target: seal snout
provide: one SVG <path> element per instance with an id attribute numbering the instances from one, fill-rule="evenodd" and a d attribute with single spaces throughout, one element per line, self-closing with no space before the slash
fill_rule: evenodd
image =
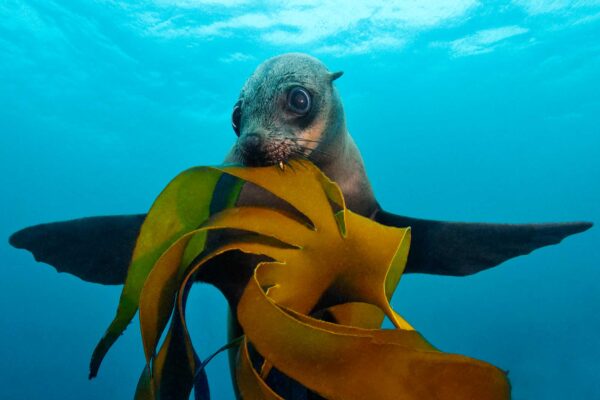
<path id="1" fill-rule="evenodd" d="M 248 133 L 243 136 L 240 140 L 240 144 L 246 151 L 251 152 L 257 151 L 261 148 L 263 141 L 262 136 L 258 133 Z"/>
<path id="2" fill-rule="evenodd" d="M 256 165 L 261 164 L 261 160 L 263 160 L 266 156 L 266 152 L 264 144 L 265 141 L 263 135 L 257 132 L 253 132 L 244 134 L 239 138 L 238 142 L 238 146 L 242 155 L 245 164 L 252 165 Z"/>
<path id="3" fill-rule="evenodd" d="M 238 140 L 238 146 L 243 163 L 250 166 L 258 166 L 267 164 L 268 155 L 265 145 L 265 140 L 264 135 L 259 132 L 250 132 L 248 133 L 242 134 Z"/>
<path id="4" fill-rule="evenodd" d="M 242 163 L 247 166 L 266 166 L 278 164 L 287 161 L 294 152 L 294 146 L 292 141 L 288 140 L 281 136 L 277 135 L 271 135 L 261 132 L 251 132 L 245 133 L 240 136 L 236 147 Z"/>
<path id="5" fill-rule="evenodd" d="M 307 158 L 317 151 L 322 159 L 327 153 L 327 149 L 319 145 L 326 142 L 328 146 L 337 146 L 332 139 L 343 136 L 346 131 L 343 111 L 339 97 L 331 82 L 342 74 L 332 73 L 318 60 L 306 55 L 293 53 L 272 58 L 261 64 L 246 82 L 233 108 L 231 118 L 232 127 L 237 137 L 237 141 L 230 158 L 247 166 L 255 166 L 284 165 L 290 158 Z"/>

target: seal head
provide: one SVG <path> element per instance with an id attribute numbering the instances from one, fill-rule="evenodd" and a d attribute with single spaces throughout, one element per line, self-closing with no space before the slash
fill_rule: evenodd
<path id="1" fill-rule="evenodd" d="M 269 59 L 262 63 L 247 80 L 232 111 L 232 125 L 238 139 L 224 162 L 253 166 L 279 165 L 282 169 L 290 158 L 307 158 L 340 186 L 350 209 L 364 216 L 372 216 L 379 208 L 366 174 L 363 161 L 359 151 L 347 130 L 342 101 L 333 81 L 341 76 L 343 72 L 332 72 L 319 60 L 306 54 L 290 53 Z M 260 203 L 264 206 L 275 206 L 276 202 L 247 185 L 241 196 L 242 204 Z"/>
<path id="2" fill-rule="evenodd" d="M 325 65 L 315 58 L 304 54 L 290 53 L 269 59 L 260 65 L 245 83 L 232 112 L 232 126 L 238 138 L 228 161 L 237 162 L 249 166 L 282 165 L 292 157 L 308 158 L 317 164 L 322 164 L 339 152 L 346 131 L 345 120 L 340 97 L 332 82 L 340 76 L 341 72 L 333 73 L 328 70 Z"/>

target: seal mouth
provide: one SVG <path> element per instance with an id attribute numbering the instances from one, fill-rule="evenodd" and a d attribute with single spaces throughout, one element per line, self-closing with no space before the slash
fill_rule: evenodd
<path id="1" fill-rule="evenodd" d="M 296 140 L 291 138 L 275 139 L 271 138 L 259 147 L 251 147 L 242 145 L 238 142 L 236 146 L 236 151 L 238 158 L 244 166 L 253 167 L 258 167 L 278 165 L 282 168 L 291 158 L 302 158 L 307 159 L 309 149 L 299 145 Z"/>

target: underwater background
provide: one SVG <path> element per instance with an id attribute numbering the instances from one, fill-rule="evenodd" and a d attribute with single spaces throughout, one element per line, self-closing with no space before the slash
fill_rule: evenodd
<path id="1" fill-rule="evenodd" d="M 448 1 L 335 1 L 153 0 L 134 2 L 112 1 L 0 1 L 0 238 L 0 399 L 131 399 L 144 362 L 136 320 L 108 355 L 96 380 L 87 381 L 88 365 L 92 350 L 114 315 L 121 288 L 90 284 L 35 262 L 29 253 L 8 246 L 9 234 L 32 224 L 89 216 L 145 212 L 161 189 L 179 172 L 191 166 L 219 164 L 235 140 L 229 117 L 243 82 L 262 60 L 281 53 L 301 50 L 320 58 L 332 70 L 346 72 L 336 83 L 344 102 L 349 129 L 361 150 L 376 194 L 384 209 L 401 215 L 444 220 L 502 222 L 600 221 L 600 1 L 526 0 L 508 2 Z M 396 292 L 392 306 L 442 351 L 470 355 L 509 371 L 514 399 L 600 399 L 600 232 L 597 228 L 468 278 L 405 275 Z M 206 285 L 191 292 L 187 318 L 196 348 L 204 358 L 226 342 L 226 304 L 218 291 Z M 207 367 L 214 399 L 233 398 L 226 358 L 222 354 Z"/>

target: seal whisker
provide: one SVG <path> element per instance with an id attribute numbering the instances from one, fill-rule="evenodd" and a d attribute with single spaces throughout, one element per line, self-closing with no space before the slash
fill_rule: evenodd
<path id="1" fill-rule="evenodd" d="M 310 158 L 299 149 L 294 149 L 292 153 L 298 158 L 299 158 L 310 161 Z"/>
<path id="2" fill-rule="evenodd" d="M 296 142 L 299 141 L 311 143 L 316 143 L 320 144 L 324 142 L 320 140 L 305 139 L 303 138 L 293 138 L 292 140 Z"/>
<path id="3" fill-rule="evenodd" d="M 304 152 L 313 153 L 315 152 L 323 155 L 327 157 L 331 157 L 333 156 L 329 153 L 318 148 L 311 149 L 303 146 L 298 146 L 300 150 Z"/>
<path id="4" fill-rule="evenodd" d="M 298 157 L 306 160 L 310 160 L 309 159 L 306 153 L 305 155 L 306 150 L 298 148 L 292 150 L 292 154 L 293 154 Z"/>

